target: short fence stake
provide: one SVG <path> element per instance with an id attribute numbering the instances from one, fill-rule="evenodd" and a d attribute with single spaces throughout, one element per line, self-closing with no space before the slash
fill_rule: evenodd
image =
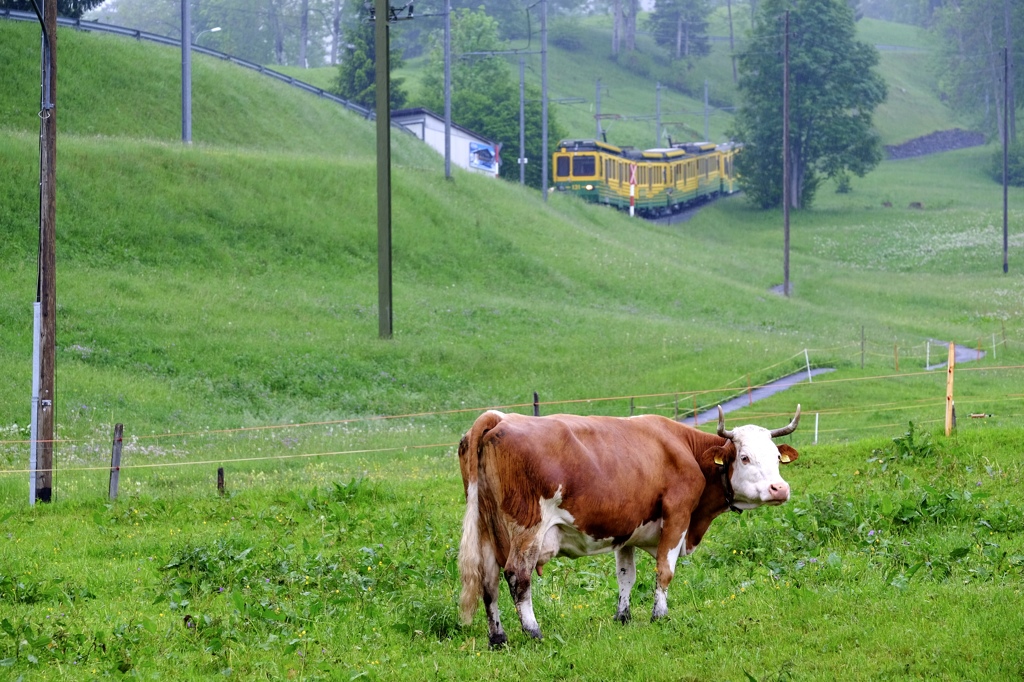
<path id="1" fill-rule="evenodd" d="M 807 371 L 809 383 L 813 383 L 813 381 L 809 364 L 809 358 L 808 351 L 805 347 L 804 351 L 805 355 L 805 360 Z"/>
<path id="2" fill-rule="evenodd" d="M 539 409 L 539 397 L 536 391 L 533 394 L 533 412 L 534 416 L 540 416 Z"/>
<path id="3" fill-rule="evenodd" d="M 748 406 L 752 406 L 752 392 L 750 375 L 749 372 L 747 377 L 748 381 Z"/>
<path id="4" fill-rule="evenodd" d="M 122 450 L 123 424 L 119 423 L 115 426 L 112 450 L 109 485 L 109 499 L 114 500 L 118 497 L 119 476 Z"/>
<path id="5" fill-rule="evenodd" d="M 930 368 L 930 339 L 926 343 L 926 362 L 925 369 Z"/>
<path id="6" fill-rule="evenodd" d="M 222 495 L 225 493 L 224 468 L 220 466 L 217 471 L 217 485 L 218 493 Z"/>
<path id="7" fill-rule="evenodd" d="M 898 345 L 898 343 L 894 343 L 894 360 L 895 372 L 899 373 Z"/>
<path id="8" fill-rule="evenodd" d="M 679 409 L 678 404 L 679 400 L 678 398 L 678 394 L 675 395 L 674 404 L 674 419 L 678 421 Z"/>
<path id="9" fill-rule="evenodd" d="M 865 361 L 865 334 L 864 327 L 862 324 L 861 335 L 861 361 L 860 365 L 862 370 L 864 369 Z"/>
<path id="10" fill-rule="evenodd" d="M 993 361 L 994 360 L 996 359 L 996 340 L 995 335 L 993 332 L 992 337 Z"/>
<path id="11" fill-rule="evenodd" d="M 977 344 L 977 357 L 976 359 L 980 360 L 981 358 L 982 351 L 981 350 L 981 338 L 979 337 Z"/>
<path id="12" fill-rule="evenodd" d="M 696 428 L 698 426 L 698 422 L 697 401 L 694 395 L 693 400 L 694 427 Z"/>
<path id="13" fill-rule="evenodd" d="M 954 426 L 954 408 L 953 397 L 954 375 L 955 351 L 955 343 L 950 342 L 949 347 L 947 369 L 946 408 L 945 423 L 945 435 L 949 437 Z"/>
<path id="14" fill-rule="evenodd" d="M 630 404 L 629 413 L 630 417 L 634 416 L 634 398 L 632 397 L 631 396 L 629 406 Z"/>
<path id="15" fill-rule="evenodd" d="M 819 413 L 816 413 L 815 418 L 815 427 L 814 444 L 818 443 L 819 420 Z"/>

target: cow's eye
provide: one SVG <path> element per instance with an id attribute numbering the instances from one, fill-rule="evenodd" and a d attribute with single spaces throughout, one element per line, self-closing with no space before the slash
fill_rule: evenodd
<path id="1" fill-rule="evenodd" d="M 741 462 L 744 464 L 750 464 L 750 460 L 749 456 L 744 455 L 742 456 L 741 457 Z"/>

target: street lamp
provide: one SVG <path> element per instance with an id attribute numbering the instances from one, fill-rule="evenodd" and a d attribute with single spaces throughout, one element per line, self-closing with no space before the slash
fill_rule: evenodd
<path id="1" fill-rule="evenodd" d="M 182 141 L 187 144 L 191 144 L 192 140 L 191 61 L 191 51 L 192 45 L 204 32 L 218 32 L 222 28 L 216 27 L 202 31 L 193 38 L 190 8 L 190 0 L 181 0 L 181 38 L 182 91 L 181 95 L 182 105 Z"/>
<path id="2" fill-rule="evenodd" d="M 209 32 L 212 33 L 219 32 L 223 29 L 220 26 L 206 29 L 198 33 L 193 39 L 193 44 L 198 44 L 199 38 L 205 33 Z"/>

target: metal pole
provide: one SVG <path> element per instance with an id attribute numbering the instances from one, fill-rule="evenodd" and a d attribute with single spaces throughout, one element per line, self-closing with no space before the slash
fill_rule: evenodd
<path id="1" fill-rule="evenodd" d="M 520 57 L 519 66 L 520 89 L 519 110 L 519 170 L 520 184 L 525 186 L 525 165 L 527 161 L 525 150 L 525 57 Z"/>
<path id="2" fill-rule="evenodd" d="M 181 57 L 182 79 L 181 83 L 182 121 L 182 143 L 190 144 L 192 140 L 191 61 L 191 27 L 190 0 L 181 0 Z"/>
<path id="3" fill-rule="evenodd" d="M 1004 47 L 1004 112 L 1003 151 L 1003 272 L 1008 274 L 1008 156 L 1009 134 L 1009 49 Z"/>
<path id="4" fill-rule="evenodd" d="M 596 140 L 602 140 L 601 114 L 601 81 L 599 77 L 596 82 L 595 107 L 596 133 Z"/>
<path id="5" fill-rule="evenodd" d="M 377 164 L 378 265 L 378 292 L 379 336 L 383 339 L 391 339 L 392 332 L 391 202 L 390 163 L 389 55 L 388 0 L 375 0 L 375 49 L 376 67 L 375 71 Z"/>
<path id="6" fill-rule="evenodd" d="M 790 202 L 789 195 L 790 191 L 789 144 L 789 11 L 785 11 L 783 88 L 783 189 L 782 193 L 784 224 L 784 283 L 783 290 L 786 297 L 790 297 Z"/>
<path id="7" fill-rule="evenodd" d="M 547 57 L 547 0 L 541 0 L 541 42 L 542 100 L 542 192 L 545 203 L 548 197 L 548 165 L 549 161 L 548 154 L 548 86 Z"/>
<path id="8" fill-rule="evenodd" d="M 451 5 L 450 0 L 446 0 L 445 7 L 444 30 L 444 113 L 445 135 L 445 179 L 451 179 L 451 56 Z"/>
<path id="9" fill-rule="evenodd" d="M 656 136 L 655 147 L 661 147 L 661 87 L 660 82 L 656 82 Z"/>
<path id="10" fill-rule="evenodd" d="M 708 80 L 705 78 L 704 89 L 704 141 L 710 141 L 709 126 L 709 89 Z"/>

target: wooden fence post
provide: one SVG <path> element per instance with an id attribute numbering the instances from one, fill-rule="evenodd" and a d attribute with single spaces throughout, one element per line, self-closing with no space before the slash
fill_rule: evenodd
<path id="1" fill-rule="evenodd" d="M 954 375 L 955 351 L 955 343 L 950 342 L 948 355 L 947 372 L 946 406 L 945 425 L 945 436 L 950 436 L 954 423 L 954 406 L 953 397 Z"/>
<path id="2" fill-rule="evenodd" d="M 111 460 L 109 484 L 109 500 L 116 500 L 118 495 L 119 478 L 122 450 L 123 428 L 123 424 L 119 423 L 115 425 Z"/>
<path id="3" fill-rule="evenodd" d="M 220 466 L 217 471 L 217 487 L 219 495 L 224 495 L 225 491 L 224 468 Z"/>
<path id="4" fill-rule="evenodd" d="M 899 373 L 898 343 L 894 343 L 894 360 L 895 372 Z"/>
<path id="5" fill-rule="evenodd" d="M 862 324 L 861 335 L 861 361 L 860 365 L 862 370 L 864 369 L 865 361 L 865 332 L 864 327 Z"/>
<path id="6" fill-rule="evenodd" d="M 533 394 L 533 412 L 534 416 L 540 416 L 539 407 L 539 397 L 536 391 Z"/>
<path id="7" fill-rule="evenodd" d="M 634 397 L 630 397 L 629 410 L 629 414 L 631 417 L 634 416 Z"/>

